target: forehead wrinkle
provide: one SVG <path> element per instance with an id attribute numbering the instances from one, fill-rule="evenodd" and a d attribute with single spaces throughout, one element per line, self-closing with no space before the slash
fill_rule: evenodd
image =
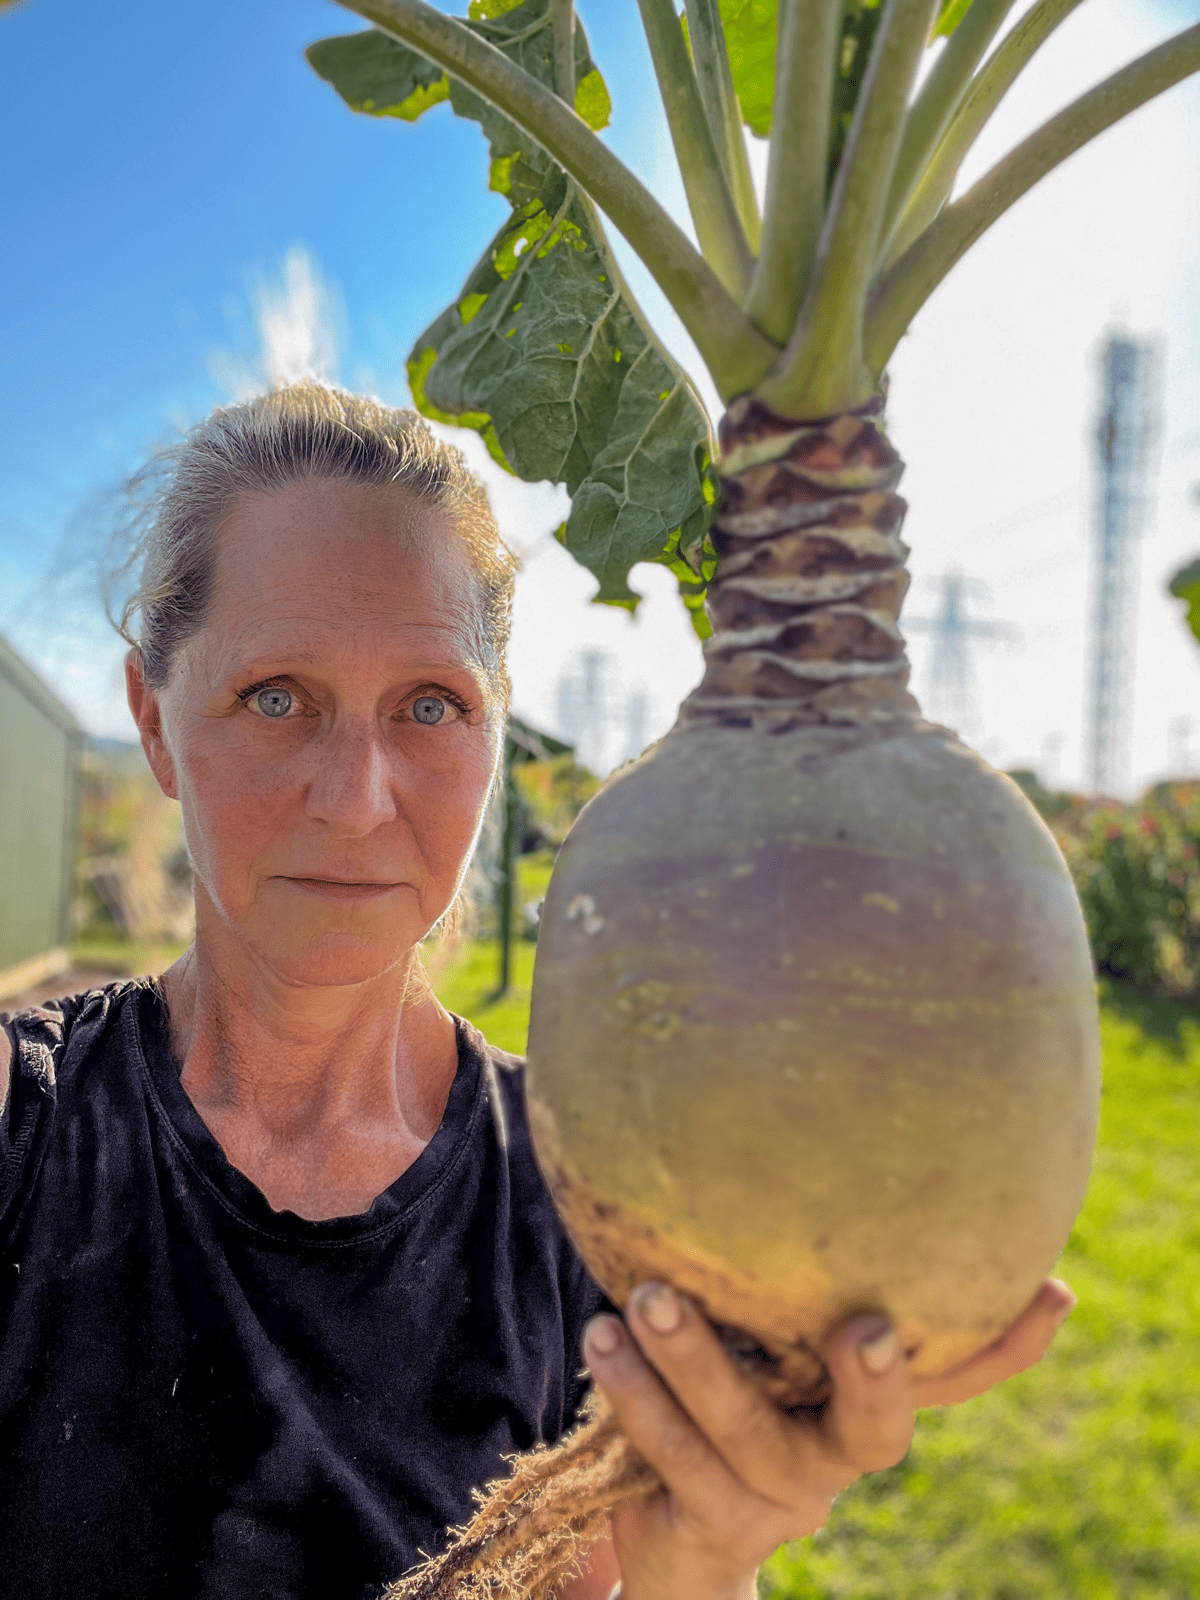
<path id="1" fill-rule="evenodd" d="M 480 581 L 446 511 L 407 494 L 376 490 L 347 496 L 348 485 L 324 482 L 290 486 L 294 492 L 241 498 L 221 521 L 214 567 L 214 590 L 204 632 L 224 675 L 237 658 L 329 661 L 343 658 L 355 647 L 350 641 L 365 629 L 402 648 L 401 635 L 434 634 L 453 641 L 452 653 L 492 684 Z M 253 565 L 246 571 L 247 545 L 237 540 L 236 523 L 266 511 L 265 545 L 286 548 L 295 538 L 316 555 L 317 574 L 275 569 L 260 597 Z M 339 562 L 340 551 L 379 541 L 401 558 L 401 572 L 390 565 L 373 580 L 360 561 Z M 355 501 L 352 538 L 345 540 L 347 500 Z M 327 522 L 318 510 L 321 498 L 333 499 Z M 404 565 L 413 570 L 413 585 L 401 582 Z M 445 656 L 444 643 L 433 652 Z M 421 589 L 419 603 L 411 589 Z"/>
<path id="2" fill-rule="evenodd" d="M 216 650 L 218 680 L 249 667 L 253 662 L 341 668 L 364 652 L 374 660 L 390 660 L 399 674 L 433 663 L 484 673 L 473 631 L 458 617 L 451 623 L 438 622 L 408 623 L 399 630 L 387 629 L 381 633 L 366 623 L 352 627 L 315 624 L 309 619 L 274 619 L 265 627 L 250 621 L 232 631 Z"/>

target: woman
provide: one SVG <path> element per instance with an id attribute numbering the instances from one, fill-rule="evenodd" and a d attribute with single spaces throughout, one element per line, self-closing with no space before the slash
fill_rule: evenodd
<path id="1" fill-rule="evenodd" d="M 141 586 L 126 612 L 129 700 L 158 783 L 181 804 L 196 887 L 196 943 L 158 983 L 130 982 L 7 1019 L 0 1082 L 0 1596 L 234 1600 L 375 1595 L 470 1512 L 472 1490 L 502 1470 L 502 1457 L 569 1428 L 584 1394 L 580 1355 L 668 1489 L 623 1509 L 570 1596 L 597 1600 L 621 1580 L 627 1600 L 728 1600 L 751 1593 L 756 1566 L 780 1541 L 813 1532 L 843 1486 L 905 1453 L 915 1406 L 965 1399 L 1038 1359 L 1072 1300 L 1052 1283 L 998 1345 L 945 1381 L 913 1381 L 884 1318 L 856 1317 L 826 1351 L 836 1393 L 820 1417 L 794 1420 L 771 1408 L 726 1359 L 703 1319 L 663 1286 L 648 1285 L 615 1317 L 565 1240 L 530 1153 L 516 1063 L 438 1005 L 422 972 L 418 946 L 454 904 L 496 775 L 506 698 L 504 656 L 514 567 L 476 482 L 413 416 L 306 383 L 213 415 L 179 449 L 145 541 Z"/>

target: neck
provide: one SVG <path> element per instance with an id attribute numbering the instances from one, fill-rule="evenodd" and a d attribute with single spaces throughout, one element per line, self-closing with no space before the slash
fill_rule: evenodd
<path id="1" fill-rule="evenodd" d="M 234 1166 L 257 1183 L 273 1206 L 314 1218 L 362 1211 L 415 1160 L 440 1124 L 458 1061 L 453 1021 L 432 994 L 415 949 L 385 973 L 362 983 L 337 987 L 286 983 L 246 953 L 229 949 L 200 897 L 196 944 L 163 978 L 172 1046 L 182 1066 L 181 1085 Z"/>

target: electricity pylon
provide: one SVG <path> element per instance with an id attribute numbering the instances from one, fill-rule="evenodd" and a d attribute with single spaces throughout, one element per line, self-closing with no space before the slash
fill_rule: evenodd
<path id="1" fill-rule="evenodd" d="M 1113 793 L 1123 780 L 1129 736 L 1138 598 L 1137 539 L 1145 519 L 1151 451 L 1158 425 L 1159 353 L 1154 345 L 1114 333 L 1106 340 L 1101 357 L 1104 379 L 1103 407 L 1096 431 L 1098 482 L 1092 604 L 1090 694 L 1087 739 L 1087 777 L 1092 793 Z"/>
<path id="2" fill-rule="evenodd" d="M 1020 636 L 1010 623 L 976 619 L 967 615 L 967 603 L 972 581 L 956 569 L 950 569 L 940 576 L 940 601 L 935 615 L 928 617 L 904 617 L 905 631 L 932 633 L 933 641 L 928 685 L 923 697 L 930 717 L 958 731 L 966 725 L 969 716 L 971 693 L 970 646 L 974 640 L 1013 640 Z"/>

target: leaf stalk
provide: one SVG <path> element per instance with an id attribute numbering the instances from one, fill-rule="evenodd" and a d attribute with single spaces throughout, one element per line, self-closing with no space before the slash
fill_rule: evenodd
<path id="1" fill-rule="evenodd" d="M 875 392 L 876 380 L 863 361 L 863 313 L 876 262 L 879 236 L 903 128 L 905 110 L 934 11 L 934 0 L 887 0 L 833 191 L 806 301 L 780 363 L 756 390 L 758 397 L 781 415 L 801 418 L 830 416 L 866 403 Z"/>
<path id="2" fill-rule="evenodd" d="M 969 191 L 943 211 L 887 273 L 872 294 L 867 310 L 864 351 L 869 369 L 878 379 L 912 318 L 964 253 L 1011 205 L 1074 152 L 1134 110 L 1200 69 L 1200 27 L 1199 23 L 1165 41 L 1072 102 L 990 169 Z"/>
<path id="3" fill-rule="evenodd" d="M 689 239 L 640 181 L 562 100 L 465 25 L 422 0 L 338 0 L 342 5 L 405 43 L 476 92 L 534 138 L 598 204 L 644 262 L 693 339 L 724 399 L 752 388 L 778 356 L 778 350 L 754 326 Z"/>
<path id="4" fill-rule="evenodd" d="M 573 0 L 550 0 L 550 9 L 554 86 L 556 94 L 569 106 L 574 106 L 576 90 L 574 48 L 575 21 Z"/>
<path id="5" fill-rule="evenodd" d="M 949 196 L 963 160 L 1010 87 L 1046 39 L 1082 0 L 1043 0 L 1021 19 L 1001 43 L 972 82 L 942 139 L 937 145 L 896 223 L 884 254 L 883 269 L 889 268 L 930 224 Z"/>
<path id="6" fill-rule="evenodd" d="M 716 0 L 684 0 L 694 69 L 700 97 L 751 254 L 757 254 L 761 244 L 762 223 L 743 131 L 741 111 L 734 85 L 723 24 Z"/>
<path id="7" fill-rule="evenodd" d="M 746 307 L 751 318 L 773 341 L 784 345 L 793 332 L 809 280 L 824 220 L 828 143 L 833 87 L 841 29 L 842 0 L 779 0 L 775 82 L 762 241 Z"/>
<path id="8" fill-rule="evenodd" d="M 908 111 L 892 183 L 884 225 L 884 236 L 888 236 L 970 84 L 973 76 L 1015 0 L 973 0 L 964 17 L 952 33 Z"/>
<path id="9" fill-rule="evenodd" d="M 752 262 L 749 247 L 705 111 L 673 0 L 637 0 L 688 203 L 702 253 L 726 289 L 740 302 L 748 291 Z"/>

